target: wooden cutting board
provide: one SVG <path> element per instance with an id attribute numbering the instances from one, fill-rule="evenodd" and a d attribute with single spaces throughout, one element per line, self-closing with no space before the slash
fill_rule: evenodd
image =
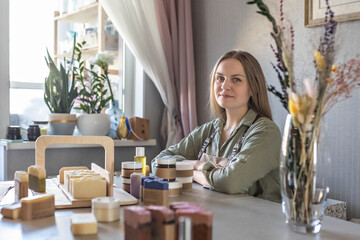
<path id="1" fill-rule="evenodd" d="M 71 194 L 61 187 L 58 178 L 52 179 L 46 179 L 46 193 L 54 194 L 55 198 L 55 208 L 58 209 L 74 208 L 87 207 L 91 207 L 91 200 L 89 199 L 81 200 L 72 198 Z M 114 186 L 113 189 L 113 197 L 120 200 L 120 203 L 122 206 L 136 204 L 138 203 L 138 199 L 137 199 L 122 189 Z M 7 192 L 0 202 L 0 208 L 5 205 L 10 204 L 15 202 L 15 191 L 13 187 L 8 191 L 9 187 L 13 186 L 13 181 L 7 181 L 5 182 L 0 182 L 0 189 L 6 189 Z M 29 189 L 28 196 L 40 194 Z"/>

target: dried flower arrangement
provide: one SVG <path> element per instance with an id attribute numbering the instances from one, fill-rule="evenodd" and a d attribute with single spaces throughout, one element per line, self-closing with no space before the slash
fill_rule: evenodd
<path id="1" fill-rule="evenodd" d="M 319 46 L 314 52 L 314 62 L 316 70 L 316 74 L 313 83 L 309 80 L 305 78 L 304 83 L 306 91 L 302 92 L 298 89 L 294 80 L 294 60 L 293 56 L 294 46 L 294 31 L 293 26 L 289 22 L 285 20 L 283 9 L 283 0 L 280 0 L 280 25 L 277 24 L 275 18 L 271 15 L 268 7 L 264 4 L 262 0 L 254 0 L 247 3 L 250 4 L 256 4 L 259 9 L 258 13 L 265 16 L 272 23 L 273 29 L 271 35 L 276 44 L 276 48 L 272 47 L 277 62 L 273 67 L 277 74 L 281 86 L 281 90 L 277 90 L 273 85 L 268 85 L 268 91 L 277 96 L 285 109 L 290 112 L 293 129 L 291 133 L 289 146 L 287 147 L 286 162 L 283 167 L 286 168 L 287 174 L 291 174 L 295 177 L 293 182 L 286 182 L 284 188 L 282 187 L 284 202 L 284 195 L 289 199 L 292 205 L 289 215 L 291 220 L 300 222 L 305 225 L 311 225 L 314 219 L 312 213 L 316 186 L 315 185 L 316 173 L 314 159 L 316 152 L 315 147 L 319 139 L 321 119 L 335 104 L 350 97 L 353 89 L 360 87 L 360 54 L 345 63 L 338 66 L 334 65 L 335 51 L 335 38 L 337 23 L 334 19 L 334 13 L 331 9 L 328 0 L 326 0 L 327 8 L 325 18 L 324 33 L 320 40 Z"/>

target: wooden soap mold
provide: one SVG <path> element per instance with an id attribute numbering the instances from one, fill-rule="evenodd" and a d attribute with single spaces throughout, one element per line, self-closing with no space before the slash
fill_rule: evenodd
<path id="1" fill-rule="evenodd" d="M 107 196 L 113 196 L 120 200 L 120 205 L 128 205 L 135 204 L 139 201 L 119 187 L 113 187 L 114 157 L 114 144 L 111 138 L 104 136 L 40 136 L 35 143 L 35 164 L 45 168 L 45 151 L 48 146 L 58 144 L 56 145 L 67 144 L 82 144 L 101 145 L 105 151 L 105 170 L 92 162 L 91 169 L 99 173 L 103 177 L 104 177 L 107 183 Z M 54 178 L 52 179 L 46 179 L 46 192 L 55 194 L 55 208 L 58 209 L 70 208 L 91 207 L 91 199 L 74 199 L 70 193 L 64 188 L 63 184 L 60 185 L 59 178 Z M 5 204 L 12 203 L 9 199 L 14 199 L 14 189 L 11 189 L 0 203 L 0 207 Z M 40 194 L 31 190 L 28 196 Z"/>

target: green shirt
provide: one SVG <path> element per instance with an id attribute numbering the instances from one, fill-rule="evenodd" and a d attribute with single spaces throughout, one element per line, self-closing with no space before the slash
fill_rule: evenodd
<path id="1" fill-rule="evenodd" d="M 195 160 L 205 140 L 216 130 L 214 138 L 207 148 L 205 152 L 209 155 L 226 158 L 230 157 L 235 144 L 239 142 L 247 126 L 249 127 L 244 139 L 242 147 L 238 153 L 232 159 L 228 166 L 223 168 L 216 168 L 210 163 L 206 163 L 203 168 L 203 172 L 207 180 L 214 190 L 230 194 L 243 193 L 264 198 L 269 200 L 280 201 L 279 168 L 281 137 L 280 131 L 275 123 L 269 119 L 261 116 L 253 125 L 252 123 L 256 117 L 256 113 L 250 109 L 222 146 L 219 146 L 221 130 L 223 124 L 219 118 L 198 127 L 178 143 L 161 152 L 152 162 L 153 166 L 156 159 L 170 157 L 179 160 Z"/>

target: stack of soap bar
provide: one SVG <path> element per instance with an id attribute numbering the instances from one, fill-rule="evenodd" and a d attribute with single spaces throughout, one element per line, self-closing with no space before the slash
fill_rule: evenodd
<path id="1" fill-rule="evenodd" d="M 95 176 L 99 175 L 99 174 L 92 170 L 67 170 L 65 171 L 64 172 L 64 185 L 65 189 L 71 192 L 71 179 L 75 178 L 79 178 L 85 176 Z"/>
<path id="2" fill-rule="evenodd" d="M 193 175 L 193 164 L 189 162 L 185 162 L 177 161 L 176 164 L 176 181 L 178 181 L 182 183 L 182 188 L 183 190 L 192 189 Z"/>
<path id="3" fill-rule="evenodd" d="M 137 206 L 130 206 L 124 208 L 125 233 L 125 239 L 128 240 L 150 240 L 151 238 L 151 216 L 150 211 L 143 207 Z"/>
<path id="4" fill-rule="evenodd" d="M 73 234 L 76 235 L 85 235 L 96 234 L 97 232 L 97 221 L 95 217 L 92 213 L 75 213 L 71 215 L 71 229 Z"/>
<path id="5" fill-rule="evenodd" d="M 151 214 L 152 224 L 152 230 L 151 231 L 152 239 L 163 240 L 175 240 L 175 217 L 174 212 L 167 207 L 161 206 L 150 206 L 146 208 L 149 210 Z"/>
<path id="6" fill-rule="evenodd" d="M 98 197 L 105 197 L 107 194 L 107 187 L 105 179 L 103 178 L 99 175 L 95 175 L 93 176 L 84 176 L 77 178 L 72 178 L 71 181 L 71 193 L 74 199 L 90 199 Z"/>
<path id="7" fill-rule="evenodd" d="M 2 206 L 1 213 L 4 217 L 13 219 L 17 219 L 21 217 L 21 204 L 20 202 L 16 202 L 18 203 L 14 203 L 3 207 Z"/>
<path id="8" fill-rule="evenodd" d="M 55 209 L 55 202 L 54 195 L 52 194 L 43 194 L 41 195 L 36 195 L 31 197 L 23 198 L 21 200 L 21 218 L 24 220 L 28 220 L 45 217 L 52 216 L 54 215 Z"/>
<path id="9" fill-rule="evenodd" d="M 168 190 L 169 186 L 167 181 L 160 180 L 154 179 L 156 180 L 152 180 L 146 179 L 145 181 L 144 179 L 143 194 L 143 204 L 146 205 L 157 205 L 168 206 Z"/>
<path id="10" fill-rule="evenodd" d="M 98 197 L 100 198 L 96 198 L 92 199 L 92 212 L 96 218 L 98 222 L 110 222 L 119 220 L 120 216 L 120 200 L 112 197 Z"/>
<path id="11" fill-rule="evenodd" d="M 46 191 L 46 172 L 45 168 L 35 165 L 33 165 L 28 168 L 29 182 L 29 188 L 37 192 L 41 192 L 42 193 Z"/>
<path id="12" fill-rule="evenodd" d="M 29 180 L 28 173 L 23 171 L 16 171 L 14 175 L 15 187 L 15 201 L 19 201 L 21 198 L 26 197 L 28 196 L 29 182 Z"/>
<path id="13" fill-rule="evenodd" d="M 130 181 L 131 183 L 130 176 L 131 174 L 136 172 L 138 173 L 142 173 L 142 163 L 140 162 L 122 162 L 121 177 L 122 175 L 122 188 L 126 191 L 130 193 Z"/>
<path id="14" fill-rule="evenodd" d="M 64 167 L 59 170 L 59 180 L 60 184 L 64 184 L 64 173 L 65 171 L 76 170 L 88 170 L 88 168 L 84 166 L 78 166 L 74 167 Z"/>
<path id="15" fill-rule="evenodd" d="M 140 193 L 141 179 L 143 175 L 142 173 L 135 173 L 137 172 L 130 174 L 130 194 L 136 198 L 139 199 L 140 197 Z"/>

